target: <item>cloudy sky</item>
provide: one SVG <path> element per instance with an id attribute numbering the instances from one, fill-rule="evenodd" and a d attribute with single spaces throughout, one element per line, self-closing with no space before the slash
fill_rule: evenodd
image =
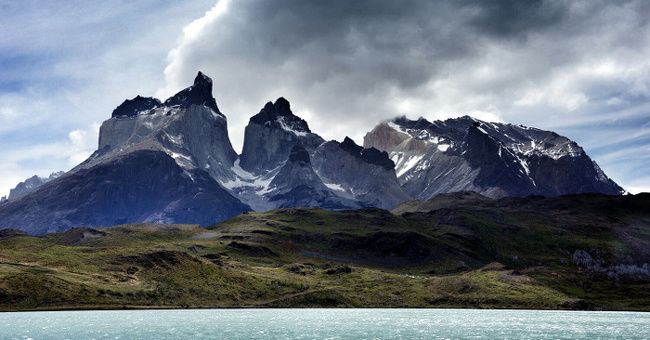
<path id="1" fill-rule="evenodd" d="M 347 134 L 361 144 L 363 135 L 379 121 L 399 115 L 441 119 L 469 114 L 480 119 L 528 125 L 556 131 L 577 141 L 617 183 L 633 192 L 650 190 L 650 1 L 634 1 L 399 1 L 219 0 L 177 1 L 165 0 L 117 1 L 0 1 L 0 196 L 8 193 L 9 188 L 33 174 L 45 175 L 58 170 L 68 170 L 96 149 L 98 127 L 123 100 L 138 94 L 162 99 L 189 85 L 199 69 L 213 78 L 215 99 L 229 120 L 230 137 L 237 151 L 241 149 L 244 124 L 268 101 L 284 95 L 292 104 L 294 112 L 309 122 L 311 129 L 325 138 L 342 140 Z"/>

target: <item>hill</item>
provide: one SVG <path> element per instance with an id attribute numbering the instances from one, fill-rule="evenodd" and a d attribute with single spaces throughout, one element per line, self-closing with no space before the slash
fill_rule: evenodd
<path id="1" fill-rule="evenodd" d="M 469 204 L 449 202 L 439 209 L 413 209 L 400 215 L 376 208 L 342 211 L 288 208 L 265 212 L 249 212 L 206 229 L 193 225 L 134 224 L 101 229 L 79 228 L 38 237 L 6 231 L 0 237 L 0 310 L 83 308 L 284 307 L 441 307 L 650 310 L 650 194 L 634 196 L 581 195 L 547 198 L 542 197 L 487 199 Z"/>

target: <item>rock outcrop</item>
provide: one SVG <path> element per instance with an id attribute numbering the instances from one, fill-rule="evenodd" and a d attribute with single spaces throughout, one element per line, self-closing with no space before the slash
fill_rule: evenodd
<path id="1" fill-rule="evenodd" d="M 313 169 L 308 151 L 300 145 L 295 145 L 291 150 L 288 158 L 277 174 L 270 183 L 270 191 L 264 195 L 279 208 L 290 207 L 320 207 L 328 209 L 346 209 L 363 207 L 360 203 L 353 200 L 338 195 L 331 189 L 325 185 Z"/>
<path id="2" fill-rule="evenodd" d="M 409 199 L 408 195 L 402 190 L 395 175 L 394 164 L 389 158 L 387 153 L 373 148 L 366 149 L 358 145 L 351 139 L 346 137 L 343 142 L 329 141 L 322 144 L 315 150 L 313 157 L 314 169 L 329 187 L 336 190 L 369 206 L 389 209 L 400 203 Z"/>
<path id="3" fill-rule="evenodd" d="M 321 137 L 311 132 L 307 124 L 304 120 L 293 114 L 288 101 L 283 98 L 278 98 L 274 103 L 268 102 L 259 113 L 250 118 L 249 124 L 245 127 L 244 143 L 242 153 L 240 157 L 240 165 L 244 170 L 256 174 L 266 173 L 282 165 L 295 145 L 301 145 L 310 153 L 324 141 Z"/>

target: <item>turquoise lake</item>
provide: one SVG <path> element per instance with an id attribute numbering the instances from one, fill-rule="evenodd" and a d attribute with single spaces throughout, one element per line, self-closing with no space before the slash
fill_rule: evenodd
<path id="1" fill-rule="evenodd" d="M 288 339 L 514 339 L 650 339 L 650 313 L 509 310 L 429 309 L 208 309 L 204 310 L 78 311 L 0 313 L 0 339 Z"/>

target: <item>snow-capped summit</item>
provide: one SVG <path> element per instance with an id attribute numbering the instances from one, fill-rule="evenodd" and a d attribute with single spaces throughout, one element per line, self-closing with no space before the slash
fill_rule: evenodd
<path id="1" fill-rule="evenodd" d="M 377 148 L 389 152 L 391 158 L 396 164 L 396 170 L 400 183 L 406 192 L 417 198 L 426 199 L 440 193 L 471 190 L 493 197 L 537 195 L 555 196 L 564 194 L 594 192 L 619 195 L 623 190 L 604 174 L 600 168 L 589 158 L 581 147 L 569 139 L 553 132 L 517 125 L 486 122 L 467 116 L 431 122 L 423 118 L 412 120 L 402 117 L 381 123 L 364 137 L 364 146 Z"/>
<path id="2" fill-rule="evenodd" d="M 295 115 L 291 110 L 289 101 L 282 97 L 280 97 L 274 103 L 270 102 L 267 102 L 261 111 L 257 114 L 250 118 L 250 122 L 267 126 L 275 126 L 298 136 L 304 136 L 311 132 L 306 121 Z"/>

